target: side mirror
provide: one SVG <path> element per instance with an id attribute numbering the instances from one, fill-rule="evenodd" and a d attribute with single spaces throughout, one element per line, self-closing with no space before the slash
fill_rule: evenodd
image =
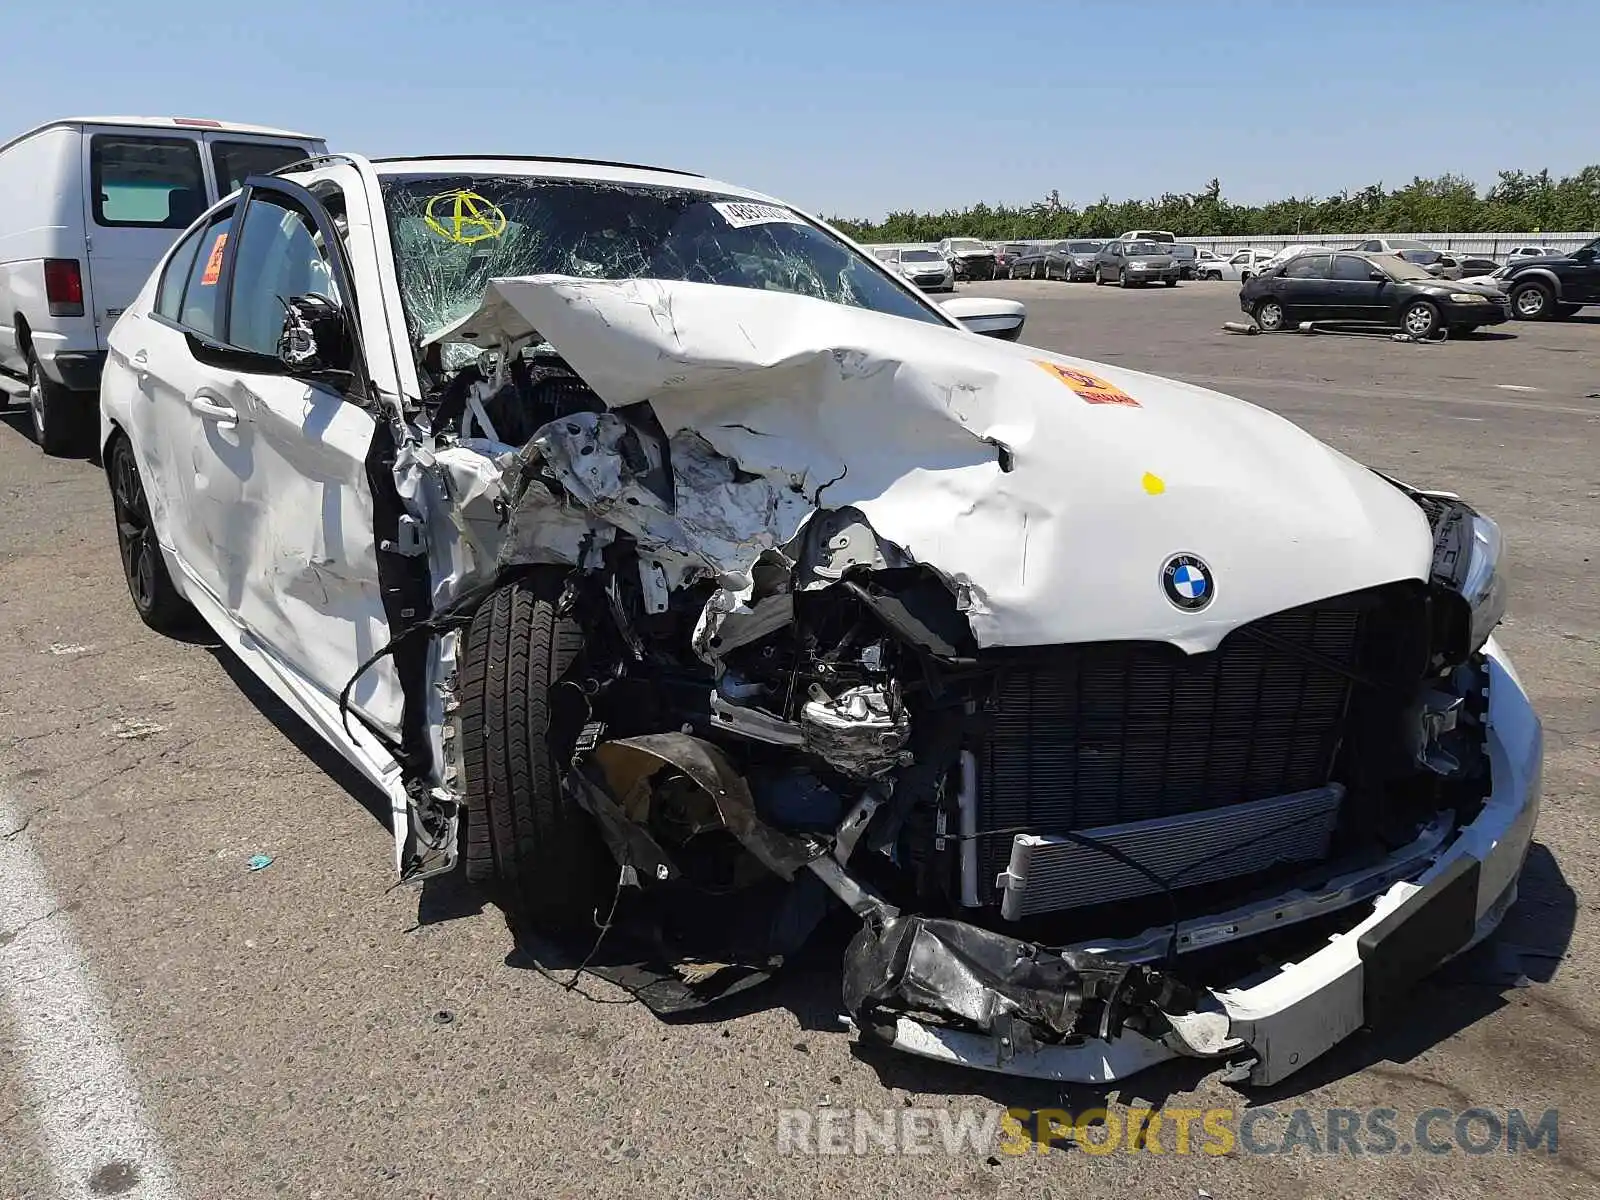
<path id="1" fill-rule="evenodd" d="M 319 294 L 309 294 L 284 301 L 285 316 L 278 344 L 278 358 L 291 375 L 343 375 L 350 373 L 354 356 L 349 323 L 344 310 L 331 300 Z"/>
<path id="2" fill-rule="evenodd" d="M 1369 278 L 1374 281 L 1381 282 L 1387 282 L 1389 277 L 1381 270 L 1374 267 L 1369 271 Z"/>
<path id="3" fill-rule="evenodd" d="M 1026 309 L 1021 302 L 996 298 L 964 296 L 946 299 L 941 302 L 942 309 L 972 332 L 1008 341 L 1018 341 L 1025 323 Z"/>

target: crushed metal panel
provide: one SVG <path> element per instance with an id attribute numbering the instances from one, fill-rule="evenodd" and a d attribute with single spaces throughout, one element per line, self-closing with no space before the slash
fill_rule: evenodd
<path id="1" fill-rule="evenodd" d="M 1400 579 L 1427 578 L 1431 533 L 1413 503 L 1382 480 L 1271 413 L 1195 386 L 1054 354 L 1045 360 L 1101 378 L 1139 406 L 1089 404 L 1037 365 L 1042 352 L 930 324 L 787 293 L 648 279 L 604 280 L 540 276 L 493 280 L 471 332 L 514 339 L 535 329 L 612 409 L 646 402 L 669 438 L 687 430 L 740 470 L 813 508 L 855 508 L 877 535 L 960 588 L 978 645 L 1035 645 L 1118 639 L 1169 641 L 1192 653 L 1212 648 L 1235 626 L 1318 598 Z M 1158 586 L 1162 563 L 1183 552 L 1200 553 L 1216 574 L 1216 598 L 1203 612 L 1179 611 Z M 1142 481 L 1153 472 L 1165 486 L 1153 496 Z M 741 575 L 753 565 L 747 553 L 735 553 Z M 712 557 L 727 564 L 727 542 Z"/>

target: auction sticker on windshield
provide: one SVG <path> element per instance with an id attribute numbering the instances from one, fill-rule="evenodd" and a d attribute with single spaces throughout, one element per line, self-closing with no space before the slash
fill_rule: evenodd
<path id="1" fill-rule="evenodd" d="M 731 225 L 736 228 L 772 223 L 806 224 L 794 211 L 779 206 L 753 202 L 724 201 L 712 203 L 712 207 Z"/>
<path id="2" fill-rule="evenodd" d="M 1034 360 L 1036 364 L 1059 379 L 1087 403 L 1115 405 L 1129 407 L 1140 407 L 1139 402 L 1113 384 L 1093 374 L 1042 360 Z"/>

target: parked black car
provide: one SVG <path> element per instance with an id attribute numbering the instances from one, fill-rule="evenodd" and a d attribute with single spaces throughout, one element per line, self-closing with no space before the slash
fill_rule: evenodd
<path id="1" fill-rule="evenodd" d="M 1435 278 L 1425 268 L 1389 254 L 1338 253 L 1306 253 L 1245 282 L 1240 291 L 1241 308 L 1266 332 L 1276 332 L 1306 320 L 1397 326 L 1415 337 L 1427 337 L 1443 326 L 1460 332 L 1509 320 L 1507 297 L 1495 288 Z"/>
<path id="2" fill-rule="evenodd" d="M 1025 277 L 1021 274 L 1013 275 L 1013 268 L 1017 259 L 1027 253 L 1030 248 L 1024 243 L 1005 243 L 995 251 L 995 277 L 1005 279 Z"/>
<path id="3" fill-rule="evenodd" d="M 1508 293 L 1513 314 L 1520 319 L 1538 320 L 1570 317 L 1586 304 L 1600 303 L 1600 237 L 1567 255 L 1515 258 L 1508 266 L 1500 281 Z"/>

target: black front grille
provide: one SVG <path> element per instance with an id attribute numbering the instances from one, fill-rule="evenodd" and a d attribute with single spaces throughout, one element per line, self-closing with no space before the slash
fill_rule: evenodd
<path id="1" fill-rule="evenodd" d="M 991 897 L 993 881 L 1010 857 L 1012 831 L 1063 832 L 1187 813 L 1321 787 L 1329 782 L 1351 698 L 1352 680 L 1332 667 L 1355 671 L 1360 661 L 1365 594 L 1358 593 L 1271 615 L 1232 632 L 1214 652 L 1190 656 L 1165 643 L 1099 643 L 1036 649 L 1004 670 L 987 739 L 978 747 L 978 829 L 996 833 L 980 839 L 980 885 Z"/>

